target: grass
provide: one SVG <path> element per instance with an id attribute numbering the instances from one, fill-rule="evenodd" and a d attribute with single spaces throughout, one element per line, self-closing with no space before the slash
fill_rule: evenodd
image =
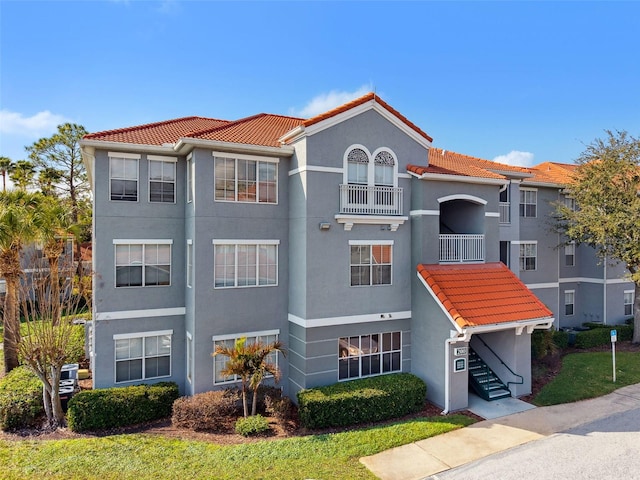
<path id="1" fill-rule="evenodd" d="M 420 418 L 392 424 L 345 432 L 301 437 L 228 446 L 139 434 L 49 441 L 0 441 L 0 462 L 3 479 L 126 479 L 248 479 L 284 479 L 321 478 L 325 480 L 338 479 L 372 479 L 376 478 L 358 461 L 360 457 L 377 453 L 384 450 L 437 435 L 469 425 L 474 420 L 462 415 L 452 415 L 447 417 Z"/>
<path id="2" fill-rule="evenodd" d="M 69 316 L 71 317 L 81 319 L 87 320 L 91 320 L 91 312 L 82 312 L 75 314 Z M 21 321 L 20 328 L 21 335 L 27 335 L 27 328 L 26 321 L 25 317 L 21 317 L 20 320 Z M 0 322 L 0 343 L 2 343 L 4 339 L 2 322 Z M 63 315 L 62 318 L 64 319 L 70 317 Z"/>
<path id="3" fill-rule="evenodd" d="M 640 354 L 632 352 L 616 352 L 616 383 L 613 383 L 612 352 L 586 352 L 566 355 L 563 359 L 561 371 L 551 382 L 544 386 L 535 398 L 534 403 L 539 406 L 553 405 L 597 397 L 610 393 L 623 386 L 640 383 Z"/>

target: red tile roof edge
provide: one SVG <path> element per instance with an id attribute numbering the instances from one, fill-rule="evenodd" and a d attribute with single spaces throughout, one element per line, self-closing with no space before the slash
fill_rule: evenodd
<path id="1" fill-rule="evenodd" d="M 300 122 L 304 122 L 304 119 L 296 117 L 276 114 L 262 113 L 256 114 L 233 121 L 229 121 L 225 125 L 221 125 L 217 127 L 191 132 L 183 136 L 191 138 L 200 136 L 219 131 L 244 123 L 246 123 L 255 119 L 263 117 L 275 117 L 286 118 L 294 120 L 299 120 Z"/>
<path id="2" fill-rule="evenodd" d="M 161 126 L 188 120 L 197 119 L 216 121 L 221 122 L 229 122 L 228 120 L 224 120 L 198 116 L 188 116 L 156 122 L 117 129 L 100 131 L 98 132 L 90 133 L 84 136 L 83 139 L 95 139 L 101 136 L 117 134 Z"/>
<path id="3" fill-rule="evenodd" d="M 430 142 L 432 142 L 433 138 L 423 131 L 416 125 L 399 112 L 392 107 L 373 92 L 367 94 L 321 114 L 307 120 L 302 124 L 306 127 L 310 126 L 349 110 L 367 102 L 373 100 L 379 104 L 388 111 L 395 116 L 410 128 Z"/>

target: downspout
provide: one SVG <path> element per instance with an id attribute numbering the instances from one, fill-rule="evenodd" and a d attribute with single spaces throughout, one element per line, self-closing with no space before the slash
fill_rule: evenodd
<path id="1" fill-rule="evenodd" d="M 463 342 L 467 342 L 470 340 L 472 333 L 465 329 L 461 334 L 455 330 L 450 330 L 450 337 L 446 339 L 444 344 L 445 356 L 445 402 L 445 407 L 441 414 L 442 415 L 448 415 L 450 408 L 450 361 L 449 363 L 450 355 L 450 346 L 452 343 Z"/>
<path id="2" fill-rule="evenodd" d="M 607 326 L 607 258 L 605 254 L 603 265 L 604 263 L 603 273 L 604 271 L 603 286 L 603 324 Z"/>

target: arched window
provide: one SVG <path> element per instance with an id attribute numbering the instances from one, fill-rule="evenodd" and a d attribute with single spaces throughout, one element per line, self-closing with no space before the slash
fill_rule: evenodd
<path id="1" fill-rule="evenodd" d="M 368 178 L 369 158 L 367 152 L 360 148 L 354 148 L 347 154 L 348 180 L 348 184 L 359 184 L 366 185 L 368 182 Z"/>
<path id="2" fill-rule="evenodd" d="M 374 184 L 377 186 L 394 186 L 394 169 L 395 161 L 393 156 L 390 152 L 383 150 L 376 154 L 374 161 Z"/>

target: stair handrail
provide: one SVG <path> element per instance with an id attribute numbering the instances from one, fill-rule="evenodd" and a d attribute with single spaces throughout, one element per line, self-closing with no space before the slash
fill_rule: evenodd
<path id="1" fill-rule="evenodd" d="M 487 349 L 492 353 L 509 372 L 514 376 L 520 378 L 519 382 L 512 381 L 506 382 L 507 386 L 511 384 L 518 385 L 524 384 L 524 377 L 514 372 L 495 352 L 480 336 L 476 336 L 477 339 L 482 342 Z"/>

